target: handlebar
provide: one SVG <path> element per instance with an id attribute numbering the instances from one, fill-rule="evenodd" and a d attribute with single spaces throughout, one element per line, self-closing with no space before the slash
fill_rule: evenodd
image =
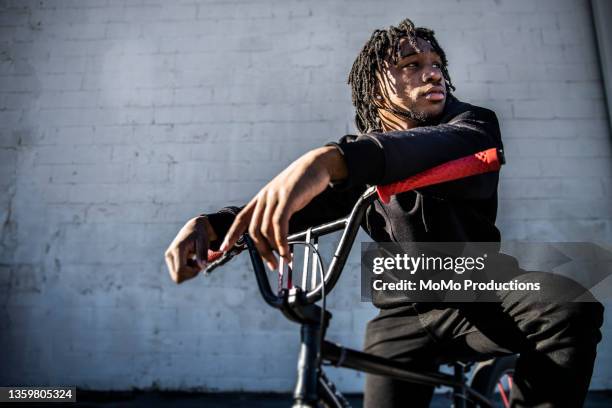
<path id="1" fill-rule="evenodd" d="M 368 188 L 357 201 L 348 217 L 310 228 L 307 230 L 290 235 L 287 241 L 309 240 L 341 230 L 343 231 L 328 269 L 325 273 L 322 281 L 313 289 L 305 293 L 302 299 L 309 303 L 314 303 L 321 299 L 324 286 L 326 294 L 330 292 L 338 281 L 352 247 L 365 211 L 377 197 L 384 203 L 388 203 L 391 196 L 423 187 L 489 172 L 498 171 L 505 162 L 502 149 L 492 148 L 442 164 L 397 182 L 382 186 Z M 286 294 L 277 295 L 272 290 L 266 274 L 262 259 L 249 235 L 245 233 L 232 249 L 224 253 L 209 251 L 209 259 L 214 259 L 208 265 L 204 272 L 208 274 L 244 250 L 248 249 L 259 289 L 265 301 L 272 307 L 279 308 L 287 301 Z"/>

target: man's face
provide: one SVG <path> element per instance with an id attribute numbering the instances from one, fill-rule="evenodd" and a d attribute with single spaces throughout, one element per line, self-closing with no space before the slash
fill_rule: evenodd
<path id="1" fill-rule="evenodd" d="M 444 108 L 447 93 L 445 81 L 442 72 L 442 61 L 439 55 L 434 51 L 432 46 L 425 40 L 418 38 L 417 43 L 421 52 L 417 53 L 406 39 L 400 40 L 400 49 L 397 64 L 392 63 L 391 58 L 386 59 L 386 69 L 383 75 L 379 75 L 379 82 L 381 86 L 382 106 L 388 108 L 392 108 L 400 111 L 419 123 L 425 123 L 441 114 Z"/>

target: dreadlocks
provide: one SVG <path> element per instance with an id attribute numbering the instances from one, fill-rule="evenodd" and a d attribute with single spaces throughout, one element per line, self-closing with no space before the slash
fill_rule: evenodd
<path id="1" fill-rule="evenodd" d="M 438 43 L 434 35 L 434 31 L 423 27 L 415 27 L 413 22 L 409 19 L 405 19 L 397 27 L 391 26 L 386 30 L 375 30 L 369 40 L 365 45 L 354 62 L 347 81 L 352 87 L 352 102 L 356 109 L 355 123 L 359 132 L 364 133 L 381 129 L 381 124 L 374 101 L 377 87 L 377 72 L 382 74 L 384 67 L 383 63 L 386 57 L 391 53 L 391 62 L 396 64 L 398 60 L 400 39 L 405 38 L 417 52 L 421 52 L 417 45 L 417 38 L 421 38 L 430 43 L 434 51 L 440 56 L 442 63 L 441 70 L 448 89 L 455 90 L 450 78 L 447 68 L 448 64 L 445 53 Z"/>

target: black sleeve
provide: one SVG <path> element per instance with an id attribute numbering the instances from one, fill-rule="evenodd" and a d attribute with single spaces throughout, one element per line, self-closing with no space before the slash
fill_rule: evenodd
<path id="1" fill-rule="evenodd" d="M 228 207 L 223 208 L 215 213 L 205 214 L 200 214 L 207 217 L 211 225 L 217 236 L 217 240 L 210 242 L 210 250 L 218 251 L 223 239 L 231 226 L 237 214 L 241 211 L 243 207 L 228 206 Z"/>
<path id="2" fill-rule="evenodd" d="M 362 184 L 383 185 L 398 181 L 449 161 L 470 155 L 489 148 L 503 148 L 498 121 L 495 113 L 485 108 L 475 107 L 458 115 L 447 123 L 434 126 L 425 126 L 403 131 L 365 134 L 355 138 L 342 140 L 336 144 L 345 158 L 348 170 L 348 178 L 343 184 L 344 188 Z M 498 172 L 491 174 L 486 174 L 469 177 L 425 188 L 423 192 L 445 196 L 474 199 L 490 197 L 497 189 Z"/>

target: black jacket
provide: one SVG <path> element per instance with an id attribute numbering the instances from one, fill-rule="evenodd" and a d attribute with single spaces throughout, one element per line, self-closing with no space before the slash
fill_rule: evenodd
<path id="1" fill-rule="evenodd" d="M 449 94 L 443 113 L 435 125 L 414 128 L 409 130 L 344 136 L 339 142 L 328 144 L 336 146 L 345 158 L 348 170 L 348 178 L 340 184 L 331 186 L 304 208 L 295 214 L 290 221 L 290 232 L 295 232 L 348 215 L 360 194 L 370 185 L 383 185 L 403 179 L 443 163 L 469 155 L 492 147 L 503 148 L 498 121 L 494 111 L 462 102 Z M 378 242 L 404 242 L 408 241 L 427 242 L 500 242 L 500 234 L 496 226 L 498 172 L 492 172 L 444 183 L 397 195 L 386 205 L 377 200 L 367 211 L 363 226 L 372 239 Z M 238 207 L 228 207 L 208 216 L 213 227 L 220 237 L 224 236 L 238 211 Z"/>

